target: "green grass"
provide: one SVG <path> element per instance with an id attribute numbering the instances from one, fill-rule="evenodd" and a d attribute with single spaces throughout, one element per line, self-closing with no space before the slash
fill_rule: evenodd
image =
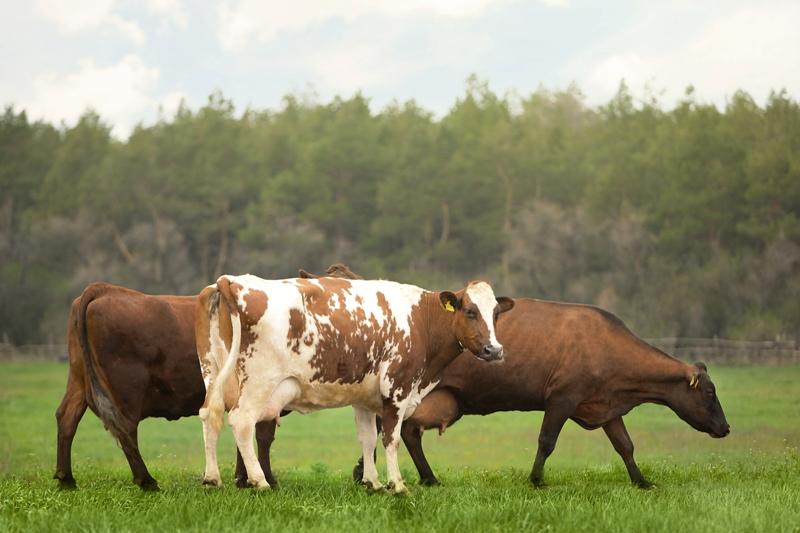
<path id="1" fill-rule="evenodd" d="M 485 417 L 466 417 L 440 437 L 432 431 L 423 440 L 431 463 L 444 485 L 429 489 L 415 486 L 417 475 L 406 453 L 401 454 L 401 468 L 413 491 L 406 497 L 369 493 L 350 482 L 350 471 L 359 451 L 351 409 L 285 417 L 272 452 L 281 491 L 262 493 L 235 489 L 232 484 L 234 450 L 229 429 L 224 430 L 219 447 L 225 488 L 205 489 L 198 484 L 204 466 L 200 420 L 195 417 L 174 422 L 147 419 L 140 427 L 141 451 L 162 489 L 160 493 L 144 493 L 134 486 L 124 456 L 93 414 L 85 414 L 73 446 L 73 467 L 79 491 L 58 491 L 54 479 L 56 427 L 53 414 L 63 393 L 67 369 L 63 363 L 1 363 L 0 368 L 0 531 L 66 531 L 279 530 L 416 531 L 440 530 L 617 531 L 800 531 L 800 367 L 710 369 L 733 431 L 727 439 L 716 440 L 692 430 L 665 407 L 639 406 L 626 420 L 637 450 L 635 455 L 645 475 L 658 486 L 647 492 L 631 487 L 622 463 L 601 431 L 588 432 L 568 423 L 546 468 L 547 489 L 533 489 L 526 480 L 532 462 L 541 413 L 503 413 Z"/>

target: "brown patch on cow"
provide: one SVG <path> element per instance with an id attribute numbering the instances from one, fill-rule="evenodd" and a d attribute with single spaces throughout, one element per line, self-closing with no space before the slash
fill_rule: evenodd
<path id="1" fill-rule="evenodd" d="M 246 305 L 245 308 L 245 313 L 248 323 L 252 324 L 256 324 L 265 313 L 268 305 L 268 296 L 263 291 L 251 289 L 243 298 Z"/>
<path id="2" fill-rule="evenodd" d="M 238 387 L 239 393 L 236 398 L 236 402 L 238 405 L 238 397 L 241 395 L 244 385 L 248 380 L 249 376 L 246 370 L 246 359 L 237 354 L 234 356 L 238 357 L 236 364 L 236 368 L 235 375 L 238 380 Z"/>
<path id="3" fill-rule="evenodd" d="M 268 295 L 259 290 L 250 289 L 242 298 L 246 305 L 244 311 L 240 316 L 241 328 L 241 352 L 249 358 L 253 356 L 254 345 L 257 338 L 256 327 L 259 321 L 266 311 L 268 304 Z M 223 276 L 217 282 L 220 292 L 228 307 L 231 315 L 239 314 L 238 298 L 244 288 L 242 285 Z"/>
<path id="4" fill-rule="evenodd" d="M 303 299 L 306 310 L 316 315 L 327 315 L 329 312 L 329 297 L 319 285 L 309 280 L 300 278 L 295 281 Z"/>
<path id="5" fill-rule="evenodd" d="M 410 340 L 399 327 L 384 295 L 380 294 L 379 303 L 385 317 L 381 326 L 373 315 L 368 318 L 362 306 L 350 311 L 346 307 L 346 300 L 352 285 L 348 280 L 331 278 L 318 278 L 317 284 L 302 280 L 297 280 L 310 320 L 314 320 L 318 334 L 316 352 L 309 363 L 315 371 L 312 380 L 326 382 L 336 382 L 349 384 L 363 381 L 366 375 L 377 373 L 378 365 L 397 350 L 402 354 L 410 351 Z M 313 339 L 307 339 L 306 344 L 313 345 Z M 337 303 L 333 308 L 331 302 Z M 319 317 L 328 318 L 321 321 Z"/>
<path id="6" fill-rule="evenodd" d="M 300 310 L 292 307 L 289 312 L 289 327 L 287 343 L 287 347 L 297 354 L 300 355 L 300 343 L 304 336 L 306 329 L 306 321 L 305 314 Z M 312 343 L 306 343 L 307 347 Z"/>

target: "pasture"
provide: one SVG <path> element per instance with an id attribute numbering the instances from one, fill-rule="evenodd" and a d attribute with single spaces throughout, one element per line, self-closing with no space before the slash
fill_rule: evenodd
<path id="1" fill-rule="evenodd" d="M 282 488 L 264 493 L 236 489 L 232 484 L 234 451 L 229 428 L 224 429 L 219 446 L 224 488 L 204 489 L 199 482 L 203 468 L 201 424 L 197 417 L 177 421 L 145 420 L 140 427 L 141 450 L 147 465 L 162 487 L 160 493 L 144 493 L 130 482 L 130 471 L 120 450 L 93 414 L 86 412 L 73 446 L 73 467 L 79 490 L 59 491 L 54 480 L 56 428 L 54 414 L 66 384 L 67 367 L 64 363 L 0 362 L 0 531 L 78 531 L 311 530 L 384 531 L 462 530 L 594 531 L 800 531 L 800 366 L 720 368 L 709 368 L 733 432 L 720 441 L 694 431 L 663 406 L 643 405 L 626 417 L 641 469 L 657 487 L 645 492 L 632 486 L 622 463 L 601 431 L 586 432 L 569 421 L 545 470 L 546 489 L 534 489 L 527 482 L 542 413 L 506 413 L 483 417 L 466 417 L 440 437 L 432 431 L 423 439 L 429 459 L 444 486 L 427 488 L 416 486 L 417 474 L 405 450 L 401 454 L 401 468 L 413 491 L 405 497 L 369 493 L 352 483 L 350 472 L 360 450 L 350 408 L 284 418 L 273 449 L 273 464 Z M 384 461 L 379 447 L 378 468 L 385 481 Z"/>

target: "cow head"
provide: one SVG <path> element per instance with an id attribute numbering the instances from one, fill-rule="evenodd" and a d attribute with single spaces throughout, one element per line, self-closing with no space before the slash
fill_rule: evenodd
<path id="1" fill-rule="evenodd" d="M 698 431 L 706 432 L 715 438 L 722 438 L 730 433 L 730 428 L 716 393 L 715 387 L 708 374 L 705 364 L 699 362 L 688 367 L 688 371 L 684 382 L 678 386 L 678 392 L 669 404 L 678 416 Z"/>
<path id="2" fill-rule="evenodd" d="M 365 278 L 351 271 L 347 265 L 340 263 L 336 263 L 329 266 L 326 271 L 325 276 L 332 277 L 355 280 L 360 280 Z M 299 278 L 314 279 L 320 277 L 319 276 L 301 269 L 299 269 Z"/>
<path id="3" fill-rule="evenodd" d="M 515 300 L 505 297 L 495 297 L 491 286 L 487 283 L 479 281 L 470 283 L 467 287 L 456 293 L 445 291 L 439 292 L 439 299 L 442 306 L 445 310 L 453 314 L 452 321 L 455 336 L 462 346 L 470 351 L 479 358 L 488 361 L 497 361 L 503 359 L 503 347 L 497 340 L 495 330 L 496 319 L 500 314 L 513 308 Z"/>

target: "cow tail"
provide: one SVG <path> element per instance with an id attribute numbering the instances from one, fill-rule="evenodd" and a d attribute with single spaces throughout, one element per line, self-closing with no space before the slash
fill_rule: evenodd
<path id="1" fill-rule="evenodd" d="M 96 299 L 102 296 L 105 291 L 105 286 L 100 284 L 91 284 L 82 293 L 76 315 L 76 326 L 79 343 L 89 381 L 87 399 L 90 399 L 96 413 L 103 423 L 105 428 L 115 437 L 120 444 L 128 444 L 132 443 L 129 431 L 132 422 L 122 412 L 114 399 L 105 375 L 97 361 L 88 339 L 87 322 L 86 318 L 88 306 Z"/>
<path id="2" fill-rule="evenodd" d="M 231 346 L 220 371 L 216 378 L 210 382 L 205 409 L 208 409 L 204 414 L 201 408 L 201 417 L 206 418 L 216 432 L 222 429 L 225 408 L 224 401 L 224 393 L 225 385 L 232 375 L 238 358 L 241 345 L 241 324 L 239 314 L 234 302 L 230 302 L 225 306 L 220 306 L 220 301 L 227 298 L 219 289 L 209 300 L 209 315 L 213 316 L 216 312 L 217 320 L 211 320 L 212 325 L 216 321 L 217 329 L 215 333 L 220 341 L 217 345 L 224 347 L 224 343 L 221 338 L 219 314 L 224 311 L 221 307 L 226 308 L 230 315 L 232 330 Z"/>

